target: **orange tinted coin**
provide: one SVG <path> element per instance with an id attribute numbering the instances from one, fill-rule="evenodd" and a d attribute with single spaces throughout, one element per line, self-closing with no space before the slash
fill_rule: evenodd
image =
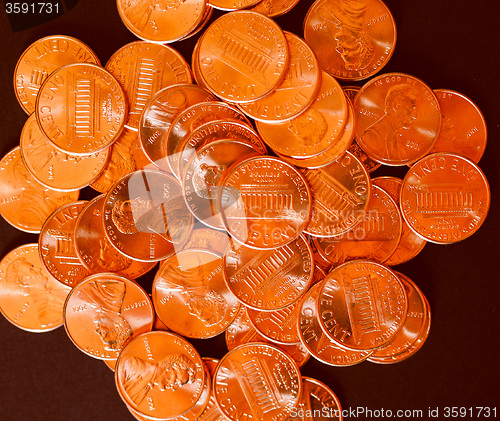
<path id="1" fill-rule="evenodd" d="M 104 69 L 96 65 L 84 63 L 75 63 L 64 66 L 52 73 L 46 80 L 40 89 L 35 108 L 35 114 L 40 128 L 44 134 L 54 146 L 64 152 L 75 155 L 86 155 L 101 151 L 111 145 L 122 130 L 127 113 L 127 106 L 125 96 L 122 89 L 116 79 Z"/>
<path id="2" fill-rule="evenodd" d="M 273 91 L 284 77 L 289 60 L 289 53 L 286 39 L 281 29 L 273 20 L 255 12 L 245 11 L 239 11 L 223 15 L 214 22 L 205 32 L 200 42 L 198 53 L 200 75 L 207 87 L 219 97 L 230 102 L 248 102 L 259 98 Z"/>
<path id="3" fill-rule="evenodd" d="M 226 232 L 224 232 L 208 228 L 198 228 L 193 230 L 187 243 L 184 247 L 185 250 L 190 249 L 207 250 L 223 255 L 229 243 L 230 238 Z"/>
<path id="4" fill-rule="evenodd" d="M 220 10 L 230 11 L 244 9 L 257 3 L 260 0 L 210 0 L 209 2 L 210 6 Z"/>
<path id="5" fill-rule="evenodd" d="M 433 91 L 422 81 L 410 75 L 399 73 L 391 73 L 378 76 L 371 80 L 363 86 L 356 97 L 354 104 L 357 124 L 355 134 L 358 143 L 368 156 L 375 161 L 389 165 L 405 165 L 416 161 L 426 155 L 432 148 L 439 132 L 441 123 L 441 114 L 438 101 Z"/>
<path id="6" fill-rule="evenodd" d="M 19 328 L 32 332 L 43 332 L 53 330 L 63 324 L 63 309 L 66 298 L 71 289 L 55 280 L 47 271 L 41 261 L 37 244 L 27 244 L 18 247 L 5 255 L 0 263 L 0 310 L 7 320 Z"/>
<path id="7" fill-rule="evenodd" d="M 304 20 L 304 37 L 317 56 L 323 70 L 339 79 L 350 80 L 359 80 L 368 78 L 376 73 L 388 62 L 394 50 L 396 41 L 396 28 L 394 20 L 389 10 L 381 0 L 317 0 L 310 8 Z"/>
<path id="8" fill-rule="evenodd" d="M 260 0 L 257 4 L 247 9 L 253 11 L 258 12 L 269 17 L 275 17 L 283 15 L 289 11 L 298 4 L 299 0 Z"/>
<path id="9" fill-rule="evenodd" d="M 491 198 L 489 186 L 486 178 L 478 166 L 471 161 L 458 155 L 447 153 L 437 153 L 426 157 L 418 162 L 410 169 L 405 177 L 401 190 L 400 202 L 403 217 L 413 231 L 428 241 L 441 244 L 453 243 L 465 239 L 477 231 L 484 221 L 487 215 Z"/>
<path id="10" fill-rule="evenodd" d="M 53 35 L 37 40 L 26 49 L 18 60 L 14 74 L 14 85 L 16 96 L 21 106 L 27 114 L 33 113 L 38 92 L 45 79 L 54 71 L 64 65 L 76 62 L 85 62 L 99 65 L 100 61 L 94 52 L 88 46 L 78 39 L 64 35 Z"/>

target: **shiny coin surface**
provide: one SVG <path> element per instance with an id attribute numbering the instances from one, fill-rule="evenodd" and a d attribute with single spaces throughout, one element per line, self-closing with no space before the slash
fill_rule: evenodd
<path id="1" fill-rule="evenodd" d="M 354 104 L 357 124 L 355 134 L 358 143 L 368 156 L 375 161 L 388 165 L 403 165 L 413 163 L 427 154 L 433 147 L 441 126 L 441 114 L 438 101 L 434 93 L 425 83 L 411 75 L 399 73 L 392 73 L 379 76 L 371 80 L 362 87 L 356 97 Z"/>
<path id="2" fill-rule="evenodd" d="M 198 54 L 200 76 L 207 87 L 219 97 L 230 102 L 248 102 L 260 98 L 274 90 L 284 77 L 289 60 L 289 52 L 287 42 L 282 30 L 273 20 L 259 13 L 248 11 L 238 11 L 223 15 L 210 25 L 201 39 Z"/>
<path id="3" fill-rule="evenodd" d="M 0 214 L 7 222 L 16 228 L 29 233 L 39 233 L 47 218 L 62 205 L 78 200 L 79 191 L 67 192 L 60 192 L 44 187 L 32 176 L 21 159 L 20 147 L 16 147 L 2 158 L 0 162 Z"/>
<path id="4" fill-rule="evenodd" d="M 298 0 L 262 0 L 253 6 L 247 9 L 253 11 L 260 13 L 269 17 L 275 17 L 283 15 L 289 11 L 298 4 Z"/>
<path id="5" fill-rule="evenodd" d="M 263 344 L 246 344 L 232 350 L 221 359 L 214 375 L 213 386 L 214 395 L 218 405 L 223 414 L 232 420 L 251 419 L 266 421 L 286 418 L 299 401 L 302 391 L 302 384 L 299 370 L 295 362 L 284 352 L 274 346 Z"/>
<path id="6" fill-rule="evenodd" d="M 406 292 L 399 278 L 388 268 L 378 263 L 364 260 L 357 260 L 341 265 L 330 272 L 322 285 L 317 306 L 321 328 L 332 340 L 340 346 L 359 351 L 370 351 L 389 343 L 401 329 L 405 322 L 408 306 Z"/>
<path id="7" fill-rule="evenodd" d="M 113 273 L 99 273 L 88 277 L 73 289 L 67 299 L 65 307 L 64 318 L 65 327 L 68 335 L 75 345 L 86 354 L 98 359 L 117 359 L 124 346 L 131 338 L 145 332 L 151 331 L 154 319 L 154 309 L 147 293 L 133 281 Z"/>
<path id="8" fill-rule="evenodd" d="M 317 56 L 322 69 L 339 79 L 348 80 L 359 80 L 368 78 L 376 73 L 388 62 L 394 50 L 396 41 L 396 29 L 395 22 L 389 10 L 381 0 L 360 0 L 356 1 L 334 0 L 317 0 L 311 7 L 304 21 L 304 37 Z"/>
<path id="9" fill-rule="evenodd" d="M 14 74 L 14 85 L 16 96 L 21 106 L 27 114 L 33 113 L 38 92 L 45 79 L 55 70 L 67 64 L 78 62 L 85 62 L 99 65 L 100 61 L 94 52 L 88 46 L 78 39 L 64 35 L 53 35 L 37 40 L 26 49 L 18 60 Z"/>
<path id="10" fill-rule="evenodd" d="M 34 114 L 27 119 L 22 131 L 20 140 L 21 154 L 24 162 L 33 177 L 41 184 L 52 189 L 62 191 L 71 191 L 78 190 L 87 186 L 99 177 L 107 164 L 110 151 L 106 150 L 91 155 L 81 156 L 70 155 L 59 150 L 50 143 L 41 131 L 39 127 Z"/>
<path id="11" fill-rule="evenodd" d="M 193 216 L 186 207 L 180 185 L 172 176 L 149 170 L 141 170 L 125 176 L 107 193 L 103 212 L 105 231 L 108 239 L 116 249 L 129 258 L 146 262 L 152 262 L 164 259 L 172 255 L 178 247 L 188 239 L 193 226 Z"/>
<path id="12" fill-rule="evenodd" d="M 366 169 L 370 173 L 381 167 L 381 163 L 375 161 L 368 157 L 358 144 L 355 139 L 354 139 L 348 149 L 349 153 L 350 152 L 360 160 Z"/>
<path id="13" fill-rule="evenodd" d="M 183 338 L 173 333 L 157 331 L 143 334 L 129 342 L 120 355 L 115 372 L 115 380 L 119 394 L 126 404 L 136 411 L 148 417 L 155 419 L 173 418 L 182 415 L 191 409 L 196 404 L 203 392 L 205 381 L 205 372 L 202 359 L 194 347 Z"/>
<path id="14" fill-rule="evenodd" d="M 7 320 L 19 328 L 32 332 L 43 332 L 53 330 L 63 324 L 63 309 L 66 298 L 71 289 L 56 281 L 47 271 L 41 261 L 37 244 L 25 244 L 7 253 L 0 263 L 0 310 Z"/>
<path id="15" fill-rule="evenodd" d="M 491 198 L 491 194 L 487 180 L 479 167 L 471 161 L 458 155 L 447 153 L 438 153 L 427 156 L 411 167 L 404 179 L 401 189 L 400 203 L 403 217 L 413 231 L 428 241 L 443 244 L 453 243 L 465 239 L 477 231 L 484 221 L 487 215 Z"/>
<path id="16" fill-rule="evenodd" d="M 104 69 L 96 65 L 84 63 L 75 63 L 64 66 L 52 73 L 46 80 L 40 89 L 35 108 L 35 113 L 39 126 L 43 133 L 54 146 L 64 152 L 74 155 L 89 155 L 103 150 L 112 144 L 123 128 L 127 112 L 127 105 L 124 93 L 116 79 Z"/>
<path id="17" fill-rule="evenodd" d="M 212 389 L 210 391 L 209 400 L 207 405 L 203 411 L 196 419 L 196 421 L 225 421 L 227 420 L 218 407 L 215 399 Z M 208 370 L 210 377 L 212 383 L 213 380 L 213 376 L 216 370 L 219 360 L 211 358 L 203 358 L 203 361 Z"/>
<path id="18" fill-rule="evenodd" d="M 244 9 L 253 5 L 257 3 L 260 0 L 210 0 L 208 3 L 213 7 L 217 9 L 222 10 L 228 11 Z"/>
<path id="19" fill-rule="evenodd" d="M 128 115 L 125 125 L 131 129 L 138 130 L 141 113 L 149 100 L 156 92 L 170 85 L 192 83 L 192 78 L 189 66 L 180 53 L 168 46 L 142 41 L 135 41 L 122 47 L 111 56 L 105 67 L 119 82 L 127 98 L 129 107 Z"/>
<path id="20" fill-rule="evenodd" d="M 229 291 L 224 282 L 223 271 L 223 262 L 221 256 L 215 253 L 203 250 L 184 250 L 169 258 L 161 267 L 157 273 L 153 285 L 153 300 L 158 316 L 168 328 L 186 337 L 199 338 L 206 338 L 215 336 L 222 332 L 232 323 L 239 309 L 239 302 L 233 294 Z"/>
<path id="21" fill-rule="evenodd" d="M 225 226 L 230 235 L 237 241 L 250 247 L 261 249 L 267 249 L 279 247 L 292 241 L 300 235 L 309 221 L 311 209 L 311 193 L 307 182 L 302 174 L 292 166 L 277 158 L 266 156 L 249 158 L 242 162 L 229 171 L 221 182 L 222 188 L 219 197 L 219 205 Z"/>
<path id="22" fill-rule="evenodd" d="M 229 243 L 230 238 L 226 232 L 221 231 L 208 228 L 202 228 L 200 227 L 193 230 L 188 241 L 184 247 L 184 250 L 193 249 L 210 251 L 223 255 Z"/>
<path id="23" fill-rule="evenodd" d="M 253 309 L 268 311 L 281 309 L 288 306 L 298 300 L 309 287 L 312 280 L 313 270 L 312 252 L 304 237 L 300 237 L 286 245 L 274 249 L 264 250 L 255 250 L 232 241 L 224 256 L 224 275 L 228 287 L 243 304 Z"/>

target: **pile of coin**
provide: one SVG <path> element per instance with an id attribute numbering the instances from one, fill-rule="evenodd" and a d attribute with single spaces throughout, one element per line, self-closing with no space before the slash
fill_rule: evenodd
<path id="1" fill-rule="evenodd" d="M 304 411 L 326 407 L 340 419 L 340 403 L 326 384 L 301 376 L 299 368 L 312 356 L 327 365 L 348 366 L 367 360 L 383 364 L 401 361 L 413 355 L 424 344 L 430 329 L 430 307 L 423 293 L 408 277 L 389 268 L 414 258 L 429 241 L 445 245 L 467 238 L 479 229 L 488 212 L 490 196 L 487 180 L 477 165 L 487 143 L 483 116 L 471 100 L 454 91 L 434 91 L 412 75 L 396 73 L 379 75 L 360 88 L 338 83 L 371 77 L 390 59 L 395 43 L 395 23 L 381 0 L 316 0 L 305 19 L 305 41 L 255 10 L 233 11 L 215 20 L 200 37 L 193 51 L 192 68 L 176 50 L 163 44 L 192 36 L 209 20 L 212 6 L 230 10 L 241 8 L 241 2 L 223 5 L 189 2 L 144 8 L 142 2 L 117 2 L 122 21 L 142 40 L 121 47 L 103 68 L 89 46 L 65 35 L 42 38 L 27 49 L 16 66 L 15 89 L 21 106 L 30 115 L 21 134 L 20 145 L 0 160 L 0 215 L 19 230 L 39 234 L 38 244 L 27 244 L 12 251 L 0 262 L 0 310 L 9 321 L 27 331 L 44 332 L 63 324 L 72 342 L 87 355 L 103 360 L 115 371 L 117 390 L 133 416 L 140 420 L 270 419 L 304 419 Z M 225 332 L 228 352 L 220 361 L 203 359 L 186 338 L 206 339 Z M 405 178 L 369 176 L 379 165 L 410 166 Z M 150 296 L 136 279 L 153 270 L 159 261 Z M 101 194 L 89 201 L 79 201 L 79 190 L 89 185 Z M 180 11 L 190 22 L 175 18 Z"/>

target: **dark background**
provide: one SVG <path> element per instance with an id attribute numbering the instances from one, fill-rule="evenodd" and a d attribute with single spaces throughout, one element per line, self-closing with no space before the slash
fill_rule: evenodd
<path id="1" fill-rule="evenodd" d="M 337 394 L 344 408 L 361 406 L 371 409 L 424 409 L 441 407 L 440 420 L 445 406 L 499 406 L 500 372 L 497 359 L 499 351 L 499 246 L 500 231 L 497 221 L 500 214 L 499 171 L 500 54 L 499 18 L 500 4 L 499 0 L 385 0 L 397 23 L 398 39 L 394 55 L 382 72 L 405 72 L 421 78 L 433 88 L 445 88 L 459 91 L 471 98 L 484 113 L 489 131 L 489 143 L 480 164 L 490 183 L 492 202 L 488 218 L 478 232 L 463 242 L 446 246 L 430 244 L 413 261 L 395 268 L 414 280 L 428 298 L 432 311 L 432 325 L 428 341 L 416 355 L 401 363 L 383 366 L 365 362 L 357 366 L 342 368 L 329 367 L 312 359 L 301 369 L 303 374 L 324 381 Z M 1 421 L 22 420 L 75 420 L 132 420 L 116 391 L 113 374 L 103 362 L 86 356 L 73 345 L 62 328 L 43 334 L 24 333 L 0 316 L 0 417 Z M 87 43 L 97 53 L 103 65 L 114 51 L 135 38 L 120 21 L 114 0 L 81 0 L 69 2 L 62 15 L 33 27 L 22 29 L 18 19 L 13 27 L 0 2 L 0 157 L 19 144 L 19 135 L 27 117 L 15 99 L 12 79 L 16 62 L 26 47 L 40 37 L 55 34 L 71 35 Z M 37 241 L 37 236 L 16 230 L 1 219 L 0 224 L 0 258 L 18 245 Z M 303 0 L 287 15 L 276 19 L 283 29 L 302 35 L 302 22 L 312 0 Z M 203 356 L 220 357 L 227 351 L 222 335 L 215 339 L 193 342 Z M 196 38 L 172 44 L 189 60 Z M 383 167 L 373 175 L 404 174 L 404 169 Z M 87 200 L 97 194 L 86 188 L 81 197 Z"/>

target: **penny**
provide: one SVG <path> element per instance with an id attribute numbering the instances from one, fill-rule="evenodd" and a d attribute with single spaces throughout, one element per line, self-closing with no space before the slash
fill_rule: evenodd
<path id="1" fill-rule="evenodd" d="M 195 85 L 187 84 L 178 84 L 163 89 L 155 94 L 145 106 L 140 122 L 139 132 L 141 144 L 144 152 L 153 164 L 164 170 L 169 170 L 165 156 L 163 144 L 167 141 L 169 129 L 172 123 L 177 116 L 188 107 L 198 103 L 217 100 L 213 95 L 203 88 Z"/>
<path id="2" fill-rule="evenodd" d="M 406 292 L 399 278 L 388 268 L 378 263 L 364 260 L 359 260 L 346 263 L 334 269 L 327 275 L 320 291 L 317 306 L 320 325 L 324 332 L 339 346 L 358 351 L 370 351 L 388 344 L 400 330 L 404 324 L 406 318 L 408 306 Z"/>
<path id="3" fill-rule="evenodd" d="M 319 267 L 325 274 L 329 272 L 332 266 L 332 263 L 322 256 L 316 245 L 315 241 L 313 241 L 313 237 L 306 234 L 305 236 L 310 246 L 313 253 L 313 258 L 315 266 L 315 271 Z M 313 280 L 315 275 L 313 273 Z"/>
<path id="4" fill-rule="evenodd" d="M 145 262 L 152 262 L 162 260 L 172 255 L 188 239 L 193 226 L 193 217 L 186 207 L 182 194 L 181 187 L 173 177 L 162 173 L 149 170 L 141 170 L 125 176 L 107 193 L 103 213 L 105 231 L 108 239 L 116 249 L 129 258 Z"/>
<path id="5" fill-rule="evenodd" d="M 16 147 L 2 158 L 0 162 L 0 214 L 9 224 L 20 230 L 30 233 L 39 233 L 45 221 L 56 209 L 65 204 L 78 200 L 79 191 L 67 192 L 60 192 L 43 186 L 32 176 L 21 159 L 20 147 Z"/>
<path id="6" fill-rule="evenodd" d="M 322 284 L 315 284 L 306 294 L 300 303 L 300 314 L 296 321 L 299 332 L 299 339 L 315 359 L 328 365 L 341 367 L 354 365 L 365 361 L 374 351 L 358 351 L 345 349 L 336 344 L 329 336 L 325 334 L 321 328 L 318 317 L 317 304 Z"/>
<path id="7" fill-rule="evenodd" d="M 218 204 L 218 197 L 221 192 L 219 184 L 221 179 L 231 166 L 251 157 L 261 155 L 250 143 L 233 140 L 219 140 L 210 143 L 198 150 L 188 163 L 182 179 L 182 184 L 185 200 L 188 208 L 199 221 L 211 228 L 224 230 L 224 225 Z"/>
<path id="8" fill-rule="evenodd" d="M 27 114 L 32 114 L 35 109 L 35 104 L 38 92 L 45 79 L 54 71 L 64 65 L 76 62 L 85 62 L 99 65 L 100 61 L 94 52 L 88 46 L 78 39 L 64 35 L 52 35 L 40 39 L 31 44 L 23 53 L 20 57 L 16 65 L 14 72 L 14 83 L 15 93 L 20 105 Z"/>
<path id="9" fill-rule="evenodd" d="M 82 351 L 89 356 L 99 359 L 116 359 L 127 342 L 133 337 L 152 330 L 154 318 L 154 309 L 147 293 L 134 282 L 125 277 L 112 273 L 100 273 L 89 276 L 75 287 L 68 296 L 65 306 L 64 317 L 65 328 L 72 342 Z"/>
<path id="10" fill-rule="evenodd" d="M 142 169 L 150 165 L 150 161 L 143 152 L 138 137 L 138 133 L 132 130 L 125 128 L 120 135 L 109 149 L 109 153 L 110 157 L 107 164 L 100 175 L 90 186 L 95 190 L 102 193 L 109 191 L 118 180 L 125 176 L 137 170 Z"/>
<path id="11" fill-rule="evenodd" d="M 311 194 L 306 180 L 297 169 L 280 159 L 268 156 L 249 158 L 238 164 L 229 171 L 221 182 L 222 189 L 219 198 L 219 205 L 225 226 L 230 235 L 237 241 L 249 247 L 264 249 L 280 247 L 296 239 L 304 229 L 309 220 L 311 209 Z"/>
<path id="12" fill-rule="evenodd" d="M 346 98 L 338 82 L 326 73 L 322 72 L 321 77 L 321 86 L 316 98 L 310 107 L 298 116 L 288 121 L 274 124 L 257 121 L 256 126 L 259 133 L 267 144 L 277 153 L 297 159 L 311 158 L 331 148 L 339 139 L 346 125 L 348 116 L 348 107 Z"/>
<path id="13" fill-rule="evenodd" d="M 200 415 L 196 419 L 196 421 L 225 421 L 227 420 L 218 407 L 212 390 L 211 389 L 208 404 Z M 213 376 L 216 370 L 219 360 L 211 358 L 203 358 L 203 361 L 208 369 L 210 377 L 213 382 Z"/>
<path id="14" fill-rule="evenodd" d="M 117 6 L 120 17 L 127 29 L 139 38 L 150 42 L 162 44 L 173 42 L 182 39 L 196 29 L 204 17 L 207 3 L 202 0 L 184 0 L 168 1 L 164 0 L 153 2 L 146 0 L 117 0 Z"/>
<path id="15" fill-rule="evenodd" d="M 80 213 L 76 221 L 74 230 L 75 248 L 77 255 L 86 268 L 94 273 L 107 272 L 113 272 L 129 278 L 135 279 L 151 270 L 156 264 L 156 262 L 143 262 L 131 259 L 125 256 L 118 251 L 107 238 L 105 233 L 103 221 L 103 211 L 105 200 L 105 195 L 103 194 L 90 201 Z"/>
<path id="16" fill-rule="evenodd" d="M 7 253 L 0 262 L 0 311 L 6 319 L 18 328 L 32 332 L 44 332 L 52 330 L 63 324 L 63 309 L 66 298 L 71 289 L 58 282 L 47 271 L 39 258 L 38 244 L 25 244 Z"/>
<path id="17" fill-rule="evenodd" d="M 182 179 L 182 173 L 178 173 L 180 154 L 182 145 L 185 138 L 191 134 L 194 130 L 208 122 L 215 120 L 236 120 L 244 122 L 249 125 L 250 124 L 247 118 L 243 116 L 239 110 L 229 105 L 222 102 L 205 102 L 191 106 L 179 114 L 172 123 L 169 129 L 167 140 L 163 145 L 165 154 L 171 171 L 178 179 Z"/>
<path id="18" fill-rule="evenodd" d="M 327 166 L 317 169 L 302 169 L 301 171 L 309 184 L 313 196 L 311 218 L 304 232 L 316 237 L 331 237 L 347 231 L 356 225 L 364 215 L 370 198 L 371 187 L 369 175 L 360 161 L 347 151 L 343 156 Z"/>
<path id="19" fill-rule="evenodd" d="M 39 127 L 34 114 L 27 119 L 22 131 L 20 141 L 21 155 L 25 165 L 35 179 L 41 184 L 48 188 L 61 191 L 74 191 L 85 187 L 91 183 L 100 176 L 108 161 L 109 151 L 105 150 L 91 155 L 81 156 L 70 155 L 60 151 L 51 144 L 43 134 Z"/>
<path id="20" fill-rule="evenodd" d="M 421 252 L 426 243 L 426 241 L 412 231 L 403 219 L 402 232 L 398 246 L 392 255 L 385 262 L 386 265 L 392 266 L 407 262 Z M 379 177 L 372 179 L 372 182 L 386 191 L 394 200 L 399 205 L 399 200 L 402 183 L 402 180 L 396 177 Z"/>
<path id="21" fill-rule="evenodd" d="M 58 69 L 51 74 L 40 88 L 35 107 L 35 113 L 37 121 L 42 132 L 55 147 L 64 152 L 74 155 L 89 155 L 103 150 L 110 146 L 122 130 L 127 113 L 127 103 L 122 89 L 114 77 L 104 69 L 94 64 L 82 63 L 73 63 Z"/>
<path id="22" fill-rule="evenodd" d="M 411 75 L 399 73 L 382 74 L 371 80 L 363 86 L 356 97 L 354 105 L 356 116 L 356 126 L 355 135 L 358 143 L 367 155 L 373 160 L 388 165 L 403 165 L 413 163 L 427 154 L 432 148 L 440 130 L 441 120 L 441 114 L 438 101 L 433 91 L 425 83 Z"/>
<path id="23" fill-rule="evenodd" d="M 316 245 L 320 253 L 334 265 L 338 265 L 347 261 L 355 259 L 368 259 L 383 262 L 387 261 L 395 251 L 400 241 L 402 230 L 402 218 L 398 206 L 388 193 L 376 185 L 372 185 L 369 203 L 360 222 L 350 230 L 338 236 L 327 238 L 315 238 Z"/>
<path id="24" fill-rule="evenodd" d="M 208 89 L 207 85 L 204 82 L 201 75 L 199 59 L 199 51 L 201 40 L 201 36 L 196 42 L 196 43 L 193 48 L 193 51 L 191 57 L 191 68 L 193 73 L 193 77 L 197 85 L 198 85 L 206 89 Z"/>
<path id="25" fill-rule="evenodd" d="M 268 311 L 281 309 L 292 304 L 302 296 L 311 284 L 313 272 L 312 252 L 304 237 L 300 237 L 286 245 L 274 249 L 264 250 L 255 250 L 232 241 L 224 256 L 224 275 L 227 286 L 240 301 L 246 306 L 258 310 Z"/>
<path id="26" fill-rule="evenodd" d="M 120 355 L 115 373 L 115 379 L 118 391 L 125 403 L 137 412 L 154 419 L 158 419 L 178 417 L 190 410 L 198 401 L 203 392 L 206 378 L 202 359 L 194 347 L 182 337 L 169 332 L 156 331 L 143 334 L 136 337 L 127 344 Z"/>
<path id="27" fill-rule="evenodd" d="M 129 112 L 125 125 L 131 129 L 138 130 L 141 113 L 149 99 L 158 91 L 170 85 L 192 83 L 192 78 L 190 68 L 188 64 L 179 52 L 169 46 L 141 41 L 137 41 L 126 44 L 116 51 L 107 62 L 105 68 L 117 79 L 126 95 L 129 106 Z"/>
<path id="28" fill-rule="evenodd" d="M 43 264 L 49 273 L 60 282 L 67 286 L 74 287 L 92 272 L 87 269 L 76 253 L 75 245 L 74 230 L 78 216 L 88 203 L 87 201 L 79 201 L 64 205 L 59 208 L 51 215 L 47 219 L 43 226 L 38 240 L 40 256 Z"/>
<path id="29" fill-rule="evenodd" d="M 198 228 L 193 230 L 186 245 L 184 246 L 184 250 L 190 249 L 207 250 L 223 255 L 229 243 L 229 238 L 228 233 L 224 232 L 204 227 L 206 228 Z"/>
<path id="30" fill-rule="evenodd" d="M 476 163 L 480 160 L 486 147 L 487 139 L 487 129 L 484 117 L 477 105 L 464 95 L 455 91 L 440 89 L 442 90 L 434 90 L 439 103 L 442 115 L 441 128 L 431 153 L 442 152 L 448 152 L 461 155 L 471 160 Z"/>
<path id="31" fill-rule="evenodd" d="M 302 385 L 300 372 L 296 363 L 286 353 L 271 345 L 263 344 L 246 344 L 232 350 L 221 359 L 214 375 L 213 384 L 213 392 L 219 408 L 223 414 L 231 420 L 252 419 L 264 421 L 283 419 L 288 416 L 299 401 L 302 391 Z"/>
<path id="32" fill-rule="evenodd" d="M 315 262 L 314 270 L 313 274 L 312 285 L 319 283 L 325 278 L 326 274 L 325 270 L 323 269 Z"/>
<path id="33" fill-rule="evenodd" d="M 184 250 L 172 256 L 164 263 L 156 274 L 152 289 L 154 305 L 158 316 L 169 329 L 186 337 L 197 338 L 207 338 L 215 336 L 222 332 L 232 323 L 239 309 L 239 302 L 233 294 L 229 291 L 224 282 L 222 257 L 218 254 L 204 250 Z"/>
<path id="34" fill-rule="evenodd" d="M 410 168 L 403 181 L 400 200 L 402 214 L 405 220 L 413 231 L 428 241 L 440 244 L 448 244 L 463 240 L 477 231 L 484 221 L 487 215 L 491 198 L 488 182 L 481 170 L 475 163 L 463 157 L 449 153 L 437 153 L 425 157 Z"/>
<path id="35" fill-rule="evenodd" d="M 206 26 L 211 19 L 213 12 L 214 8 L 212 7 L 207 3 L 205 7 L 205 11 L 201 21 L 195 29 L 185 36 L 183 38 L 179 39 L 179 41 L 183 41 L 196 35 L 200 32 L 204 30 Z"/>
<path id="36" fill-rule="evenodd" d="M 351 81 L 365 79 L 374 75 L 388 62 L 394 50 L 396 41 L 396 26 L 393 16 L 385 4 L 380 0 L 360 0 L 356 1 L 336 0 L 317 0 L 310 8 L 304 20 L 304 37 L 315 53 L 323 70 L 339 79 Z"/>
<path id="37" fill-rule="evenodd" d="M 264 97 L 260 99 L 247 103 L 242 103 L 238 105 L 247 115 L 257 120 L 269 123 L 282 121 L 291 119 L 305 111 L 316 99 L 321 83 L 321 71 L 315 55 L 308 45 L 299 37 L 289 32 L 284 32 L 288 45 L 290 59 L 290 63 L 283 80 L 279 83 L 276 89 Z M 332 108 L 336 105 L 332 104 Z"/>
<path id="38" fill-rule="evenodd" d="M 228 11 L 244 9 L 256 4 L 260 0 L 210 0 L 209 5 L 219 10 Z"/>
<path id="39" fill-rule="evenodd" d="M 395 272 L 405 287 L 408 299 L 408 314 L 404 325 L 400 332 L 396 335 L 391 343 L 384 347 L 378 349 L 370 356 L 369 361 L 383 364 L 398 362 L 408 358 L 416 353 L 422 346 L 427 338 L 430 328 L 430 306 L 420 289 L 405 275 Z"/>
<path id="40" fill-rule="evenodd" d="M 267 149 L 264 143 L 256 132 L 249 126 L 241 122 L 224 120 L 220 120 L 206 123 L 196 129 L 182 141 L 178 148 L 179 153 L 178 164 L 178 168 L 175 172 L 180 175 L 184 174 L 186 166 L 189 160 L 197 150 L 211 142 L 218 140 L 227 139 L 239 140 L 248 142 L 254 146 L 261 154 L 267 154 Z"/>
<path id="41" fill-rule="evenodd" d="M 271 19 L 259 13 L 248 11 L 236 11 L 221 16 L 207 28 L 200 41 L 198 53 L 200 75 L 204 83 L 215 95 L 229 102 L 249 102 L 262 97 L 274 90 L 284 77 L 289 61 L 289 53 L 286 39 L 280 27 Z"/>
<path id="42" fill-rule="evenodd" d="M 258 12 L 269 17 L 276 17 L 281 16 L 288 12 L 300 2 L 297 0 L 261 0 L 256 4 L 248 8 L 248 10 Z"/>

